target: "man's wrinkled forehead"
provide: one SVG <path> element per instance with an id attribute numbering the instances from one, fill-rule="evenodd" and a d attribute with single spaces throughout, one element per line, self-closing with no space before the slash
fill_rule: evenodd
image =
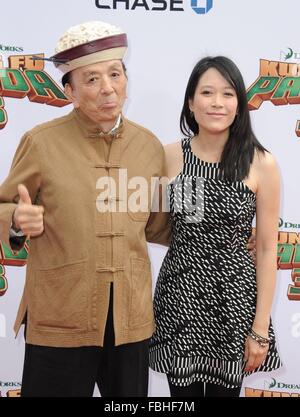
<path id="1" fill-rule="evenodd" d="M 110 74 L 115 71 L 124 73 L 124 69 L 123 65 L 124 65 L 121 60 L 112 60 L 110 61 L 100 62 L 82 67 L 75 69 L 70 73 L 78 75 L 82 78 L 88 77 L 92 75 L 99 75 Z"/>

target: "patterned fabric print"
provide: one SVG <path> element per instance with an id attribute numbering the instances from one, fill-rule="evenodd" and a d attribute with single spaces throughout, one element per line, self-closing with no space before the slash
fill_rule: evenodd
<path id="1" fill-rule="evenodd" d="M 156 329 L 150 343 L 150 365 L 154 370 L 170 374 L 172 383 L 177 385 L 186 386 L 197 380 L 221 384 L 228 388 L 240 386 L 242 382 L 244 363 L 243 359 L 246 336 L 254 318 L 256 301 L 256 271 L 251 257 L 246 247 L 252 228 L 252 222 L 256 208 L 256 196 L 241 180 L 234 183 L 218 179 L 218 164 L 203 162 L 191 152 L 190 139 L 185 139 L 182 144 L 184 156 L 184 167 L 182 172 L 169 186 L 170 211 L 172 218 L 172 241 L 162 265 L 155 290 L 154 305 Z M 275 344 L 273 328 L 271 323 L 269 333 L 272 340 L 267 358 L 256 371 L 267 371 L 275 369 L 281 365 Z"/>

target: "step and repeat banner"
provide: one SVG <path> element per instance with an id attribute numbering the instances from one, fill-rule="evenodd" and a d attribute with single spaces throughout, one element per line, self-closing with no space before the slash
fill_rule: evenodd
<path id="1" fill-rule="evenodd" d="M 275 372 L 255 374 L 245 379 L 241 395 L 249 397 L 300 397 L 300 362 L 298 358 L 300 343 L 300 225 L 299 170 L 300 144 L 300 46 L 298 34 L 300 3 L 293 0 L 281 2 L 254 0 L 67 0 L 51 0 L 46 2 L 28 1 L 17 2 L 13 13 L 1 15 L 0 44 L 0 183 L 5 179 L 22 134 L 37 124 L 67 114 L 72 109 L 61 88 L 61 75 L 50 62 L 30 59 L 34 56 L 48 57 L 53 55 L 57 40 L 71 26 L 90 20 L 102 20 L 121 27 L 128 33 L 129 47 L 125 60 L 129 82 L 125 116 L 151 129 L 164 144 L 177 141 L 181 138 L 179 130 L 179 118 L 188 77 L 195 63 L 202 57 L 208 55 L 226 55 L 235 61 L 243 74 L 248 91 L 249 106 L 255 132 L 262 144 L 274 154 L 280 167 L 282 186 L 282 196 L 278 240 L 278 274 L 276 292 L 273 308 L 273 319 L 278 341 L 278 345 L 284 366 Z M 16 339 L 12 327 L 23 290 L 28 246 L 16 258 L 0 241 L 0 397 L 19 397 L 24 353 L 24 337 L 21 331 Z M 170 396 L 165 375 L 150 371 L 149 396 Z M 149 245 L 153 268 L 153 288 L 165 251 L 163 247 Z"/>

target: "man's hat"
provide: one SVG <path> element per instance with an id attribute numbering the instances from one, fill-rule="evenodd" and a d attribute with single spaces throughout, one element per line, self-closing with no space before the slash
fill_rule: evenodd
<path id="1" fill-rule="evenodd" d="M 94 21 L 84 23 L 71 27 L 60 39 L 55 49 L 56 54 L 49 59 L 54 62 L 55 66 L 65 74 L 77 68 L 100 62 L 117 59 L 122 59 L 127 49 L 127 36 L 120 28 L 104 22 L 98 21 Z"/>

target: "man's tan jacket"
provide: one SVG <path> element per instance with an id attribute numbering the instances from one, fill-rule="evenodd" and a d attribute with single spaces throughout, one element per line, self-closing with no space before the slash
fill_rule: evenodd
<path id="1" fill-rule="evenodd" d="M 116 345 L 143 340 L 150 337 L 154 328 L 152 305 L 152 290 L 151 271 L 145 233 L 149 241 L 166 244 L 169 238 L 168 215 L 149 215 L 151 203 L 150 188 L 151 178 L 164 175 L 164 152 L 161 144 L 151 132 L 125 118 L 119 133 L 114 138 L 101 136 L 96 126 L 85 118 L 82 113 L 74 110 L 68 115 L 36 127 L 24 135 L 15 155 L 10 173 L 0 188 L 0 239 L 10 246 L 9 231 L 13 214 L 18 201 L 17 185 L 21 183 L 27 187 L 33 202 L 45 207 L 43 235 L 31 239 L 25 286 L 15 325 L 16 333 L 26 316 L 27 326 L 26 341 L 32 344 L 57 347 L 102 346 L 109 302 L 110 286 L 113 282 L 114 297 L 113 312 Z M 147 194 L 149 199 L 141 198 Z"/>

